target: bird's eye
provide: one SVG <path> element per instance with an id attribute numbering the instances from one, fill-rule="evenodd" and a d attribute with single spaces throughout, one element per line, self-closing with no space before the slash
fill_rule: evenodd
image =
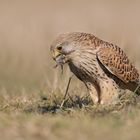
<path id="1" fill-rule="evenodd" d="M 62 50 L 62 47 L 60 46 L 56 48 L 59 50 Z"/>

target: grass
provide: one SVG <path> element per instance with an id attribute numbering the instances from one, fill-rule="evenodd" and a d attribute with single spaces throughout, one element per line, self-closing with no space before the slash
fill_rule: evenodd
<path id="1" fill-rule="evenodd" d="M 139 138 L 140 118 L 139 120 L 140 112 L 140 105 L 139 101 L 140 101 L 139 97 L 135 96 L 132 94 L 121 98 L 121 102 L 115 106 L 103 106 L 99 105 L 97 106 L 93 105 L 91 99 L 87 96 L 80 97 L 75 95 L 71 95 L 71 99 L 67 98 L 65 101 L 63 108 L 59 108 L 63 98 L 63 93 L 40 93 L 40 91 L 37 95 L 31 94 L 27 96 L 15 95 L 4 97 L 6 96 L 1 97 L 0 110 L 0 135 L 3 139 L 7 139 L 11 138 L 15 140 L 22 139 L 31 139 L 29 140 L 36 139 L 66 139 L 70 140 L 71 139 L 101 139 L 105 137 L 107 139 L 137 139 Z"/>

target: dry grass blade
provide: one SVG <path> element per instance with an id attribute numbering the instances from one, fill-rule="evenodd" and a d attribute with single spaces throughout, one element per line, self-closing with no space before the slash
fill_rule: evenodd
<path id="1" fill-rule="evenodd" d="M 67 96 L 69 87 L 70 85 L 70 83 L 72 79 L 73 75 L 71 76 L 69 77 L 71 78 L 69 78 L 66 90 L 63 100 L 60 106 L 60 108 L 62 108 L 64 104 L 66 96 Z"/>
<path id="2" fill-rule="evenodd" d="M 140 83 L 136 88 L 134 92 L 135 94 L 137 92 L 140 87 Z M 140 93 L 139 92 L 139 94 L 140 94 Z"/>

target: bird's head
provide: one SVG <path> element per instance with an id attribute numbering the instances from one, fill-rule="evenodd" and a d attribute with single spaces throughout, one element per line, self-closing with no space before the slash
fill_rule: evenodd
<path id="1" fill-rule="evenodd" d="M 86 61 L 84 57 L 83 56 L 83 52 L 85 56 L 85 52 L 87 56 L 91 54 L 88 54 L 88 49 L 89 51 L 93 50 L 93 43 L 96 37 L 91 34 L 76 32 L 71 32 L 73 33 L 68 33 L 59 35 L 53 42 L 50 48 L 50 50 L 52 54 L 53 59 L 57 62 L 57 65 L 61 65 L 61 66 L 66 63 L 79 65 L 81 62 L 82 61 Z M 73 62 L 72 63 L 68 63 L 71 62 Z"/>
<path id="2" fill-rule="evenodd" d="M 53 58 L 56 62 L 58 65 L 62 65 L 70 61 L 71 59 L 72 54 L 75 52 L 77 47 L 76 46 L 72 40 L 71 39 L 69 34 L 61 34 L 61 36 L 60 34 L 52 44 L 50 48 L 51 53 Z"/>

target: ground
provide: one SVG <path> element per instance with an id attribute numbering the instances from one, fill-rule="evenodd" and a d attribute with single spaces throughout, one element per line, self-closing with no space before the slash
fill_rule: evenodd
<path id="1" fill-rule="evenodd" d="M 61 139 L 61 140 L 66 139 L 70 140 L 73 139 L 82 140 L 89 139 L 109 139 L 107 140 L 118 139 L 122 140 L 127 139 L 139 139 L 140 119 L 140 101 L 139 97 L 133 94 L 126 95 L 122 97 L 120 102 L 115 106 L 109 106 L 93 105 L 92 101 L 91 101 L 89 96 L 85 96 L 81 97 L 75 95 L 71 95 L 71 100 L 67 97 L 65 101 L 64 105 L 61 109 L 60 107 L 63 97 L 62 93 L 50 93 L 52 94 L 38 93 L 35 97 L 34 93 L 29 95 L 25 93 L 21 95 L 17 95 L 12 94 L 11 96 L 1 96 L 0 109 L 0 137 L 6 140 L 11 139 L 17 140 L 21 139 L 28 139 L 32 140 L 37 139 L 54 139 L 52 140 Z"/>

